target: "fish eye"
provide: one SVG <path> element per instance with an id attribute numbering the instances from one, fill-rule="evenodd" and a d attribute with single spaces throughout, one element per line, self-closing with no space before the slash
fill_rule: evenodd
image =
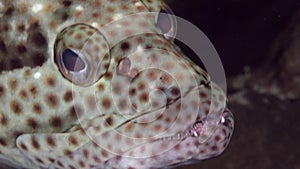
<path id="1" fill-rule="evenodd" d="M 164 9 L 163 9 L 159 12 L 156 18 L 156 21 L 157 25 L 160 29 L 165 37 L 166 38 L 172 41 L 173 41 L 176 35 L 177 31 L 177 23 L 176 18 L 174 14 L 171 9 L 167 6 L 165 4 Z"/>
<path id="2" fill-rule="evenodd" d="M 89 86 L 93 84 L 102 77 L 107 70 L 109 66 L 110 61 L 109 48 L 108 44 L 104 36 L 95 28 L 89 25 L 85 24 L 76 24 L 67 27 L 58 33 L 54 46 L 54 61 L 64 78 L 76 85 L 83 86 Z"/>

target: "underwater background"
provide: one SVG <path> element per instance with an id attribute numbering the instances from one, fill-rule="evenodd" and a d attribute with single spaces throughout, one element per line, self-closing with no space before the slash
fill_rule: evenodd
<path id="1" fill-rule="evenodd" d="M 235 115 L 235 130 L 228 149 L 220 156 L 187 166 L 181 166 L 176 169 L 214 169 L 218 168 L 227 169 L 252 169 L 256 168 L 263 169 L 300 169 L 300 154 L 300 126 L 298 120 L 300 116 L 299 112 L 300 102 L 300 1 L 294 0 L 225 0 L 211 0 L 191 1 L 169 0 L 168 3 L 175 14 L 186 19 L 201 29 L 210 39 L 220 56 L 226 73 L 230 108 Z M 187 48 L 183 47 L 188 56 L 194 53 Z"/>

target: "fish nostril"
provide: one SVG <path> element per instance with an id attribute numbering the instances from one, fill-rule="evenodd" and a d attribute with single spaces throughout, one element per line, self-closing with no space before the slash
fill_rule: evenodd
<path id="1" fill-rule="evenodd" d="M 231 112 L 228 108 L 226 108 L 223 113 L 221 119 L 220 123 L 221 122 L 224 126 L 231 128 L 233 128 L 234 124 L 232 123 L 234 123 L 233 116 Z"/>

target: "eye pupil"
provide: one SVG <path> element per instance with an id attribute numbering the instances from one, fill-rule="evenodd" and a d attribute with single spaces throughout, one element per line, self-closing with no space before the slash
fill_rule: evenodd
<path id="1" fill-rule="evenodd" d="M 68 69 L 70 71 L 77 72 L 83 70 L 85 68 L 85 64 L 83 60 L 79 57 L 77 53 L 73 52 L 71 49 L 67 49 L 63 51 L 62 55 L 62 59 L 63 63 L 67 70 Z"/>

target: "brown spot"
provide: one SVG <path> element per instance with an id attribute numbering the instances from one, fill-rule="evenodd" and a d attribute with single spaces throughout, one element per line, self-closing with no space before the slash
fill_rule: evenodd
<path id="1" fill-rule="evenodd" d="M 138 11 L 144 11 L 145 9 L 145 7 L 143 6 L 137 6 Z"/>
<path id="2" fill-rule="evenodd" d="M 84 112 L 82 107 L 79 105 L 74 105 L 70 107 L 69 111 L 69 115 L 72 119 L 76 119 L 76 118 L 81 116 Z"/>
<path id="3" fill-rule="evenodd" d="M 10 27 L 11 28 L 9 24 L 5 23 L 3 24 L 2 25 L 2 29 L 5 33 L 6 32 L 10 31 Z"/>
<path id="4" fill-rule="evenodd" d="M 129 91 L 129 95 L 132 96 L 134 96 L 136 93 L 136 89 L 135 88 L 131 88 Z"/>
<path id="5" fill-rule="evenodd" d="M 43 159 L 42 161 L 39 157 L 35 157 L 35 159 L 38 163 L 43 164 L 44 164 Z"/>
<path id="6" fill-rule="evenodd" d="M 214 145 L 214 146 L 211 147 L 211 150 L 214 151 L 218 150 L 218 147 Z"/>
<path id="7" fill-rule="evenodd" d="M 126 11 L 129 10 L 129 6 L 126 4 L 122 4 L 121 9 Z"/>
<path id="8" fill-rule="evenodd" d="M 34 148 L 38 150 L 40 149 L 40 145 L 39 144 L 35 138 L 36 137 L 31 137 L 31 143 L 33 147 Z"/>
<path id="9" fill-rule="evenodd" d="M 49 107 L 57 107 L 59 103 L 59 99 L 58 96 L 52 93 L 50 93 L 46 95 L 46 102 Z"/>
<path id="10" fill-rule="evenodd" d="M 61 167 L 65 167 L 64 166 L 61 161 L 57 161 L 57 165 Z"/>
<path id="11" fill-rule="evenodd" d="M 194 154 L 194 152 L 192 151 L 188 151 L 187 154 L 189 156 L 193 156 Z"/>
<path id="12" fill-rule="evenodd" d="M 127 132 L 125 133 L 133 131 L 134 127 L 134 123 L 131 122 L 127 124 L 125 128 L 125 132 Z"/>
<path id="13" fill-rule="evenodd" d="M 72 106 L 69 110 L 69 115 L 72 119 L 76 119 L 77 117 L 77 115 L 76 110 L 74 106 Z"/>
<path id="14" fill-rule="evenodd" d="M 28 150 L 27 146 L 23 143 L 20 144 L 21 149 L 22 149 L 26 151 Z"/>
<path id="15" fill-rule="evenodd" d="M 32 107 L 32 111 L 36 113 L 37 114 L 42 114 L 42 108 L 40 104 L 38 103 L 34 103 Z"/>
<path id="16" fill-rule="evenodd" d="M 5 87 L 2 85 L 0 85 L 0 98 L 2 98 L 5 94 Z"/>
<path id="17" fill-rule="evenodd" d="M 55 116 L 51 118 L 49 123 L 50 123 L 51 126 L 55 128 L 61 128 L 62 126 L 62 119 L 59 117 Z"/>
<path id="18" fill-rule="evenodd" d="M 80 40 L 84 37 L 83 36 L 81 33 L 77 33 L 77 35 L 75 37 L 76 40 Z"/>
<path id="19" fill-rule="evenodd" d="M 114 123 L 114 119 L 111 117 L 107 117 L 105 120 L 105 124 L 103 125 L 108 126 L 112 126 Z"/>
<path id="20" fill-rule="evenodd" d="M 24 24 L 20 24 L 17 26 L 17 30 L 21 33 L 24 32 L 26 28 Z"/>
<path id="21" fill-rule="evenodd" d="M 78 146 L 78 142 L 76 138 L 77 137 L 72 136 L 71 135 L 68 139 L 71 144 L 76 146 L 77 144 Z"/>
<path id="22" fill-rule="evenodd" d="M 72 151 L 68 149 L 66 149 L 63 151 L 65 155 L 69 155 L 72 154 Z"/>
<path id="23" fill-rule="evenodd" d="M 79 161 L 79 165 L 82 169 L 83 168 L 85 167 L 85 163 L 81 160 Z"/>
<path id="24" fill-rule="evenodd" d="M 72 1 L 68 0 L 64 0 L 62 3 L 64 7 L 69 7 L 72 3 Z"/>
<path id="25" fill-rule="evenodd" d="M 15 7 L 8 7 L 6 11 L 5 10 L 4 15 L 9 16 L 11 16 L 13 13 L 15 9 L 13 8 Z"/>
<path id="26" fill-rule="evenodd" d="M 29 68 L 24 71 L 24 76 L 25 78 L 29 78 L 32 74 L 31 75 L 31 70 Z"/>
<path id="27" fill-rule="evenodd" d="M 56 83 L 56 81 L 54 77 L 50 77 L 46 78 L 46 85 L 50 87 L 55 87 Z"/>
<path id="28" fill-rule="evenodd" d="M 94 154 L 93 158 L 96 163 L 100 163 L 102 161 L 95 155 Z"/>
<path id="29" fill-rule="evenodd" d="M 69 168 L 72 169 L 76 169 L 73 165 L 69 165 Z"/>
<path id="30" fill-rule="evenodd" d="M 75 30 L 71 30 L 68 32 L 68 36 L 72 36 L 74 34 Z"/>
<path id="31" fill-rule="evenodd" d="M 152 48 L 152 45 L 151 44 L 147 44 L 145 48 L 148 49 Z"/>
<path id="32" fill-rule="evenodd" d="M 49 162 L 54 163 L 55 161 L 55 159 L 49 157 L 48 160 Z"/>
<path id="33" fill-rule="evenodd" d="M 158 124 L 154 126 L 154 130 L 157 132 L 161 130 L 162 126 L 159 124 Z"/>
<path id="34" fill-rule="evenodd" d="M 102 107 L 107 110 L 111 108 L 111 102 L 110 98 L 106 97 L 104 97 L 101 102 Z"/>
<path id="35" fill-rule="evenodd" d="M 140 84 L 139 82 L 138 89 L 140 90 L 144 90 L 146 88 L 146 84 L 142 82 Z"/>
<path id="36" fill-rule="evenodd" d="M 7 144 L 5 140 L 6 139 L 0 138 L 0 145 L 5 146 L 7 146 Z"/>
<path id="37" fill-rule="evenodd" d="M 47 136 L 46 141 L 49 146 L 54 147 L 56 146 L 56 142 L 55 141 L 51 136 Z"/>
<path id="38" fill-rule="evenodd" d="M 11 100 L 10 106 L 11 110 L 16 114 L 18 115 L 22 113 L 23 111 L 23 107 L 22 106 L 18 101 L 14 100 L 12 102 Z"/>
<path id="39" fill-rule="evenodd" d="M 127 42 L 123 42 L 120 47 L 123 52 L 127 51 L 128 49 L 129 51 L 130 46 L 131 45 Z"/>
<path id="40" fill-rule="evenodd" d="M 178 87 L 172 87 L 170 91 L 173 95 L 174 96 L 179 96 L 180 95 L 180 91 Z"/>
<path id="41" fill-rule="evenodd" d="M 99 18 L 101 15 L 102 14 L 98 12 L 94 12 L 92 15 L 93 18 Z"/>
<path id="42" fill-rule="evenodd" d="M 67 90 L 63 97 L 65 102 L 69 102 L 73 100 L 73 95 L 72 91 L 69 90 L 68 92 Z"/>
<path id="43" fill-rule="evenodd" d="M 147 77 L 148 79 L 154 81 L 152 80 L 156 80 L 157 79 L 158 71 L 154 71 L 150 70 L 149 72 L 148 70 Z"/>
<path id="44" fill-rule="evenodd" d="M 148 102 L 149 98 L 149 94 L 148 93 L 144 93 L 139 97 L 141 98 L 139 98 L 142 103 L 144 103 Z"/>
<path id="45" fill-rule="evenodd" d="M 0 113 L 0 122 L 2 126 L 7 126 L 8 124 L 8 120 L 6 116 L 2 113 Z"/>
<path id="46" fill-rule="evenodd" d="M 167 124 L 171 123 L 171 118 L 170 117 L 166 117 L 165 120 L 165 121 Z"/>
<path id="47" fill-rule="evenodd" d="M 103 67 L 105 69 L 103 70 L 108 70 L 108 69 L 110 65 L 110 63 L 105 63 Z M 104 55 L 107 56 L 107 55 L 108 54 Z"/>
<path id="48" fill-rule="evenodd" d="M 61 16 L 61 20 L 64 21 L 65 21 L 69 18 L 69 14 L 67 13 L 63 13 Z"/>
<path id="49" fill-rule="evenodd" d="M 105 89 L 105 84 L 101 83 L 98 85 L 98 90 L 100 91 L 104 91 Z"/>
<path id="50" fill-rule="evenodd" d="M 200 92 L 200 96 L 202 99 L 207 97 L 207 94 L 203 92 Z"/>
<path id="51" fill-rule="evenodd" d="M 21 90 L 19 94 L 20 98 L 23 98 L 21 99 L 26 100 L 28 97 L 28 95 L 26 91 L 25 90 Z"/>
<path id="52" fill-rule="evenodd" d="M 38 93 L 38 89 L 35 85 L 31 85 L 29 88 L 30 93 L 34 96 L 36 96 Z"/>
<path id="53" fill-rule="evenodd" d="M 215 135 L 215 141 L 217 141 L 217 142 L 221 140 L 221 137 L 217 135 L 216 137 Z"/>
<path id="54" fill-rule="evenodd" d="M 209 113 L 209 109 L 205 109 L 205 114 L 208 115 Z"/>
<path id="55" fill-rule="evenodd" d="M 109 6 L 108 5 L 107 10 L 109 13 L 114 13 L 115 11 L 115 9 L 113 7 Z"/>
<path id="56" fill-rule="evenodd" d="M 177 145 L 173 148 L 178 152 L 179 152 L 181 148 L 180 145 L 181 144 L 175 144 Z"/>
<path id="57" fill-rule="evenodd" d="M 9 82 L 9 86 L 11 90 L 16 90 L 16 89 L 18 85 L 18 81 L 15 79 L 10 79 Z"/>
<path id="58" fill-rule="evenodd" d="M 87 160 L 89 156 L 89 151 L 85 149 L 84 148 L 83 153 L 84 156 Z"/>
<path id="59" fill-rule="evenodd" d="M 107 151 L 103 150 L 102 149 L 101 154 L 105 159 L 106 157 L 107 159 L 108 155 Z"/>
<path id="60" fill-rule="evenodd" d="M 37 121 L 33 118 L 28 118 L 27 121 L 27 125 L 31 127 L 33 129 L 35 129 L 39 126 L 38 125 Z"/>
<path id="61" fill-rule="evenodd" d="M 105 74 L 104 73 L 104 78 L 107 80 L 111 80 L 112 78 L 112 73 L 108 72 Z"/>

